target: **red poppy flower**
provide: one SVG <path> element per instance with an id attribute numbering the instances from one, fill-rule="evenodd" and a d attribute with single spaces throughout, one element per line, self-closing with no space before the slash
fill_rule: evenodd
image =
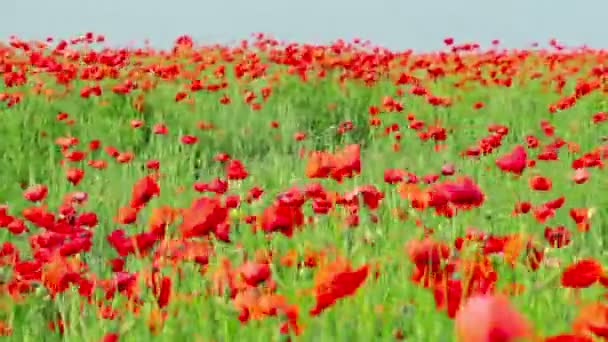
<path id="1" fill-rule="evenodd" d="M 561 276 L 561 283 L 563 287 L 574 288 L 585 288 L 591 286 L 599 280 L 603 273 L 602 265 L 597 261 L 593 259 L 584 259 L 566 267 Z"/>

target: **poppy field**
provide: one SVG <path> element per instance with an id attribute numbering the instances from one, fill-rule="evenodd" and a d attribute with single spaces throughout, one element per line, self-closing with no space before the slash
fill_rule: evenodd
<path id="1" fill-rule="evenodd" d="M 287 43 L 259 33 L 234 45 L 198 45 L 187 34 L 176 39 L 172 48 L 104 48 L 104 36 L 90 33 L 67 40 L 26 41 L 13 37 L 0 43 L 0 335 L 15 341 L 396 341 L 599 341 L 608 338 L 608 257 L 603 239 L 608 228 L 608 50 L 566 47 L 553 39 L 547 48 L 505 49 L 498 40 L 485 45 L 444 40 L 444 49 L 430 53 L 388 50 L 359 40 L 322 45 Z"/>

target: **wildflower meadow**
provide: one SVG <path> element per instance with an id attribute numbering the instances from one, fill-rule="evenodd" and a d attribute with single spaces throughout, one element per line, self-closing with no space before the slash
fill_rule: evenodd
<path id="1" fill-rule="evenodd" d="M 608 232 L 608 50 L 565 46 L 553 39 L 547 47 L 504 49 L 499 41 L 463 44 L 446 37 L 443 49 L 434 52 L 392 51 L 361 40 L 337 40 L 326 45 L 284 42 L 260 33 L 232 45 L 200 45 L 184 34 L 170 48 L 108 48 L 102 35 L 89 33 L 68 39 L 22 40 L 12 36 L 0 44 L 0 335 L 10 341 L 433 341 L 492 342 L 506 341 L 589 342 L 608 339 L 608 257 L 603 239 Z"/>

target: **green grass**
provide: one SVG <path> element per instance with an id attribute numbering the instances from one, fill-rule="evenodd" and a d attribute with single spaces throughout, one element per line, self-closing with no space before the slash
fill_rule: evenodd
<path id="1" fill-rule="evenodd" d="M 544 264 L 534 273 L 519 262 L 513 269 L 495 256 L 499 288 L 515 281 L 527 288 L 521 295 L 511 297 L 512 302 L 533 323 L 538 334 L 544 336 L 569 331 L 577 310 L 569 291 L 561 287 L 558 280 L 564 266 L 582 257 L 592 257 L 605 265 L 608 260 L 603 239 L 608 227 L 607 169 L 592 168 L 589 182 L 576 186 L 570 179 L 572 161 L 600 145 L 608 123 L 591 124 L 592 114 L 608 110 L 605 87 L 580 99 L 573 108 L 552 115 L 546 108 L 561 96 L 543 89 L 543 82 L 558 74 L 565 74 L 566 65 L 580 65 L 581 72 L 568 76 L 564 94 L 572 90 L 577 79 L 595 65 L 591 58 L 577 52 L 551 72 L 541 63 L 549 58 L 531 52 L 526 62 L 513 62 L 513 84 L 510 88 L 469 83 L 467 89 L 452 87 L 455 81 L 475 72 L 474 62 L 483 58 L 480 54 L 465 58 L 465 69 L 430 82 L 423 67 L 409 71 L 395 58 L 388 69 L 393 76 L 404 70 L 418 76 L 434 95 L 453 98 L 451 107 L 432 107 L 421 98 L 407 93 L 410 86 L 401 86 L 406 94 L 398 98 L 393 80 L 379 72 L 381 67 L 354 61 L 363 71 L 378 71 L 378 82 L 369 85 L 351 76 L 358 67 L 352 67 L 342 89 L 337 80 L 346 69 L 337 67 L 320 80 L 312 70 L 306 83 L 286 72 L 289 67 L 270 62 L 267 74 L 280 73 L 280 80 L 260 110 L 254 111 L 242 100 L 243 89 L 257 91 L 268 84 L 269 76 L 243 82 L 232 74 L 233 63 L 226 63 L 228 88 L 219 92 L 194 92 L 195 107 L 172 99 L 187 81 L 182 77 L 163 82 L 145 95 L 145 112 L 139 113 L 130 103 L 142 90 L 135 90 L 127 96 L 112 94 L 109 88 L 120 80 L 103 79 L 104 94 L 99 98 L 81 99 L 77 91 L 89 81 L 73 80 L 70 94 L 51 101 L 28 93 L 38 77 L 49 87 L 60 89 L 48 73 L 34 75 L 29 67 L 27 84 L 16 88 L 0 87 L 0 93 L 21 91 L 27 94 L 18 105 L 0 107 L 0 203 L 7 203 L 13 216 L 29 205 L 22 195 L 22 184 L 47 184 L 50 192 L 45 203 L 54 211 L 68 191 L 85 190 L 90 198 L 80 211 L 93 211 L 99 216 L 91 251 L 80 256 L 101 279 L 112 275 L 106 261 L 117 255 L 106 240 L 107 234 L 120 226 L 112 220 L 118 208 L 128 203 L 134 182 L 149 172 L 142 166 L 150 159 L 160 160 L 161 192 L 139 215 L 138 224 L 123 227 L 129 235 L 145 230 L 150 208 L 162 206 L 187 207 L 197 195 L 191 184 L 224 176 L 222 165 L 212 159 L 219 151 L 241 160 L 251 175 L 246 180 L 230 183 L 229 193 L 244 195 L 253 185 L 265 190 L 260 201 L 242 205 L 234 215 L 260 214 L 282 190 L 312 182 L 305 175 L 306 158 L 299 158 L 299 148 L 336 150 L 349 143 L 361 143 L 361 174 L 340 184 L 331 180 L 320 180 L 327 189 L 345 193 L 362 184 L 373 184 L 384 193 L 376 224 L 369 219 L 368 210 L 361 208 L 361 224 L 353 229 L 344 228 L 340 217 L 320 216 L 315 225 L 305 225 L 290 238 L 275 233 L 268 240 L 262 232 L 253 233 L 246 223 L 233 221 L 230 244 L 211 240 L 216 254 L 210 258 L 209 273 L 227 256 L 237 267 L 245 255 L 266 247 L 279 257 L 294 248 L 301 256 L 307 248 L 321 250 L 331 247 L 351 261 L 354 268 L 365 263 L 380 263 L 380 275 L 376 280 L 371 273 L 355 295 L 340 300 L 316 318 L 307 313 L 314 304 L 313 296 L 301 292 L 312 287 L 316 270 L 285 267 L 274 257 L 271 269 L 279 292 L 299 308 L 302 333 L 291 338 L 300 341 L 394 341 L 393 331 L 400 330 L 411 341 L 453 341 L 453 321 L 435 307 L 432 292 L 409 281 L 413 265 L 407 258 L 405 242 L 422 237 L 423 230 L 414 224 L 416 217 L 435 230 L 435 238 L 450 243 L 470 226 L 498 235 L 525 232 L 534 237 L 548 257 L 560 259 L 561 267 L 553 268 Z M 97 341 L 107 332 L 120 332 L 120 341 L 161 340 L 238 341 L 286 340 L 279 333 L 280 318 L 272 317 L 242 325 L 229 297 L 198 295 L 187 301 L 178 301 L 174 294 L 201 293 L 212 282 L 209 274 L 202 276 L 194 265 L 184 263 L 182 280 L 173 276 L 173 299 L 169 302 L 167 318 L 160 333 L 154 335 L 147 326 L 148 313 L 156 306 L 152 292 L 141 285 L 143 304 L 138 315 L 121 309 L 126 299 L 120 296 L 107 302 L 122 312 L 120 319 L 99 319 L 96 305 L 83 304 L 75 286 L 51 300 L 43 286 L 18 301 L 2 291 L 0 318 L 12 327 L 11 341 Z M 383 182 L 384 169 L 402 168 L 420 175 L 439 172 L 445 162 L 455 163 L 458 175 L 470 175 L 487 196 L 482 206 L 449 219 L 411 209 L 397 191 L 397 187 Z M 517 144 L 525 144 L 525 136 L 535 134 L 544 145 L 553 139 L 542 135 L 539 120 L 548 119 L 555 128 L 555 136 L 579 144 L 581 153 L 568 153 L 565 147 L 559 151 L 559 161 L 541 161 L 518 177 L 501 172 L 493 161 Z M 82 167 L 87 174 L 77 187 L 69 184 L 59 163 L 63 156 L 53 140 L 67 136 L 77 137 L 81 143 L 74 148 L 84 150 L 92 139 L 136 154 L 132 163 L 121 164 L 109 159 L 102 149 L 89 154 L 83 162 L 65 164 Z M 545 225 L 537 222 L 531 215 L 512 217 L 511 212 L 517 200 L 530 200 L 534 205 L 564 195 L 567 202 Z M 487 126 L 495 122 L 509 127 L 509 132 L 495 152 L 479 158 L 463 158 L 460 153 L 488 134 Z M 433 141 L 421 142 L 414 130 L 408 129 L 407 112 L 428 123 L 438 120 L 449 130 L 444 149 L 436 152 Z M 379 114 L 382 126 L 369 126 L 368 106 L 380 106 L 386 94 L 403 102 L 403 112 Z M 566 225 L 572 232 L 572 244 L 560 249 L 551 248 L 543 238 L 544 227 Z M 568 209 L 576 207 L 596 208 L 590 232 L 580 233 L 568 215 Z M 15 236 L 6 229 L 0 230 L 0 240 L 15 243 L 25 260 L 32 256 L 27 237 L 42 231 L 29 224 L 31 233 Z M 554 187 L 547 193 L 530 191 L 528 177 L 537 173 L 552 178 Z M 126 268 L 131 272 L 150 269 L 151 259 L 128 256 Z M 393 151 L 394 138 L 381 134 L 392 122 L 400 125 L 400 151 Z M 63 335 L 49 330 L 46 323 L 56 316 L 67 322 Z M 597 286 L 581 291 L 587 301 L 599 299 L 603 290 Z M 108 159 L 108 168 L 99 171 L 85 164 L 87 159 Z M 162 121 L 170 128 L 167 136 L 151 134 L 152 125 Z M 355 129 L 343 135 L 334 133 L 340 122 L 351 120 Z M 192 146 L 178 143 L 182 134 L 195 134 L 200 140 Z M 405 222 L 396 219 L 391 210 L 401 207 L 411 215 Z M 54 117 L 63 110 L 76 122 L 70 126 Z M 131 62 L 155 63 L 159 58 L 131 56 Z M 351 50 L 336 57 L 346 60 L 353 55 L 379 55 Z M 198 121 L 213 122 L 215 129 L 202 131 L 195 125 Z M 13 274 L 11 265 L 0 266 L 0 273 L 5 280 Z M 448 71 L 456 65 L 451 56 L 449 62 L 432 61 Z M 170 61 L 184 67 L 194 65 L 190 57 Z M 144 126 L 135 130 L 129 125 L 132 118 L 145 120 Z M 123 80 L 135 66 L 131 64 L 118 69 Z M 490 70 L 500 70 L 500 63 L 483 66 L 485 79 Z M 230 106 L 218 103 L 223 92 L 232 97 Z M 542 78 L 530 80 L 528 71 L 547 72 Z M 308 135 L 301 143 L 292 139 L 298 131 Z M 168 235 L 180 235 L 176 224 L 168 226 Z M 434 57 L 413 56 L 406 66 L 412 66 L 415 58 L 430 60 Z M 199 77 L 211 76 L 214 66 L 209 66 Z M 477 100 L 486 104 L 480 111 L 472 108 Z M 529 158 L 534 158 L 539 150 L 528 150 Z M 309 203 L 305 204 L 305 215 L 312 215 Z M 219 57 L 218 51 L 206 51 L 206 55 Z M 279 122 L 279 128 L 270 128 L 273 119 Z"/>

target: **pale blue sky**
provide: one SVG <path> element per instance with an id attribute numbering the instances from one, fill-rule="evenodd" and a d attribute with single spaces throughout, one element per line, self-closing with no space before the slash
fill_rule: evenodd
<path id="1" fill-rule="evenodd" d="M 543 43 L 554 37 L 567 44 L 608 48 L 608 27 L 604 21 L 608 12 L 608 0 L 384 0 L 281 0 L 172 0 L 168 1 L 150 0 L 0 0 L 0 39 L 5 40 L 13 33 L 25 38 L 43 38 L 48 35 L 66 37 L 90 31 L 105 34 L 111 43 L 123 45 L 133 41 L 141 42 L 148 37 L 155 46 L 168 46 L 178 34 L 189 33 L 198 41 L 215 42 L 226 42 L 248 37 L 250 33 L 262 31 L 274 34 L 277 38 L 305 42 L 323 43 L 338 38 L 349 39 L 358 36 L 389 48 L 426 50 L 441 47 L 443 37 L 454 36 L 457 42 L 472 41 L 488 44 L 493 38 L 499 38 L 506 46 L 525 47 L 536 41 Z"/>

